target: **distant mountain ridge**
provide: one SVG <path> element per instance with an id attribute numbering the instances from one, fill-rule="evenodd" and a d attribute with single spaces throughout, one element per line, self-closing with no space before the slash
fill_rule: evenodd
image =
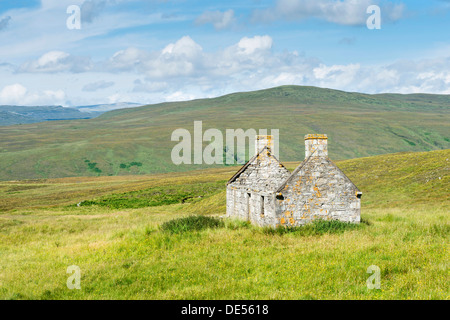
<path id="1" fill-rule="evenodd" d="M 25 124 L 45 121 L 62 120 L 85 119 L 92 118 L 101 114 L 102 113 L 88 113 L 82 112 L 75 108 L 71 108 L 59 106 L 22 106 L 0 105 L 0 126 L 5 126 L 17 124 Z"/>
<path id="2" fill-rule="evenodd" d="M 117 103 L 70 107 L 56 106 L 28 106 L 6 105 L 0 105 L 0 126 L 6 126 L 18 124 L 26 124 L 46 121 L 63 120 L 90 119 L 98 116 L 107 111 L 141 106 L 143 104 L 124 102 Z"/>
<path id="3" fill-rule="evenodd" d="M 113 110 L 120 109 L 130 108 L 142 106 L 143 104 L 138 103 L 126 102 L 117 102 L 119 103 L 105 104 L 90 105 L 84 106 L 80 106 L 74 107 L 83 112 L 97 112 L 102 113 Z"/>
<path id="4" fill-rule="evenodd" d="M 279 129 L 279 153 L 281 161 L 300 161 L 304 159 L 304 135 L 311 133 L 323 133 L 329 136 L 329 155 L 332 160 L 349 159 L 389 153 L 450 149 L 450 95 L 410 94 L 366 94 L 303 86 L 282 86 L 258 91 L 235 93 L 215 98 L 155 104 L 106 112 L 95 118 L 84 120 L 55 121 L 17 126 L 0 126 L 0 180 L 7 180 L 77 176 L 120 175 L 186 171 L 223 165 L 175 165 L 171 159 L 171 151 L 178 142 L 171 140 L 172 131 L 182 127 L 193 135 L 194 121 L 202 121 L 203 129 L 216 128 L 225 135 L 226 129 L 269 129 Z M 210 143 L 204 142 L 203 148 Z"/>

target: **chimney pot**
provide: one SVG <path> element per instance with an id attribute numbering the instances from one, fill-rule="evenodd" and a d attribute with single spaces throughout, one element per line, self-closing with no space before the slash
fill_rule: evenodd
<path id="1" fill-rule="evenodd" d="M 327 135 L 325 134 L 309 134 L 305 135 L 305 159 L 309 157 L 311 155 L 314 157 L 328 157 L 327 144 Z"/>
<path id="2" fill-rule="evenodd" d="M 256 135 L 255 144 L 255 154 L 257 154 L 259 152 L 266 146 L 271 150 L 273 150 L 274 145 L 273 135 Z"/>

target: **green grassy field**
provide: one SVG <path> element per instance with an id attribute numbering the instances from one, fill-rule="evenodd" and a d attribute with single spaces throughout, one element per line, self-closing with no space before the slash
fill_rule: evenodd
<path id="1" fill-rule="evenodd" d="M 362 191 L 362 217 L 365 222 L 354 228 L 282 233 L 252 226 L 242 222 L 224 219 L 221 223 L 210 223 L 208 228 L 170 232 L 161 227 L 164 223 L 192 215 L 218 218 L 225 214 L 225 182 L 239 168 L 233 167 L 154 175 L 73 178 L 0 182 L 0 299 L 450 299 L 449 275 L 450 189 L 449 166 L 450 150 L 391 154 L 336 162 Z M 381 268 L 381 290 L 369 290 L 366 285 L 367 269 L 371 264 Z M 66 267 L 77 264 L 81 270 L 81 289 L 68 290 Z M 286 166 L 292 170 L 298 163 L 290 162 Z"/>
<path id="2" fill-rule="evenodd" d="M 225 129 L 280 129 L 280 158 L 286 161 L 298 161 L 304 158 L 304 135 L 311 133 L 327 133 L 329 138 L 329 152 L 332 159 L 347 159 L 399 152 L 429 151 L 450 148 L 449 123 L 450 95 L 437 95 L 415 94 L 408 95 L 390 94 L 373 95 L 302 86 L 283 86 L 254 92 L 237 93 L 211 99 L 157 104 L 108 112 L 95 119 L 45 122 L 24 125 L 0 126 L 0 180 L 51 178 L 78 176 L 111 176 L 185 171 L 195 169 L 207 168 L 207 165 L 174 165 L 170 157 L 172 148 L 179 142 L 171 142 L 171 133 L 178 128 L 185 128 L 193 134 L 194 121 L 202 119 L 204 131 L 210 128 L 218 128 L 225 135 Z"/>

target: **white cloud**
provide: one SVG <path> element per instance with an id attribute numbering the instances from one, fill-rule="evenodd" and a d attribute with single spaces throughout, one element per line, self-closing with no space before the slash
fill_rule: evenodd
<path id="1" fill-rule="evenodd" d="M 20 84 L 13 84 L 11 85 L 5 86 L 0 92 L 0 103 L 3 104 L 17 104 L 17 102 L 23 100 L 27 92 L 26 88 Z"/>
<path id="2" fill-rule="evenodd" d="M 369 6 L 376 4 L 380 5 L 382 13 L 383 21 L 397 21 L 402 17 L 404 9 L 404 4 L 394 4 L 390 2 L 384 2 L 380 4 L 380 1 L 374 0 L 278 0 L 274 8 L 270 8 L 262 10 L 254 10 L 252 20 L 255 22 L 271 22 L 277 20 L 302 20 L 310 18 L 316 18 L 342 25 L 365 25 L 368 17 L 366 11 Z"/>
<path id="3" fill-rule="evenodd" d="M 249 38 L 245 37 L 241 39 L 237 45 L 239 49 L 239 53 L 247 54 L 248 55 L 253 54 L 258 50 L 268 50 L 272 48 L 273 41 L 271 37 L 267 35 L 263 36 L 256 36 L 252 38 Z"/>
<path id="4" fill-rule="evenodd" d="M 148 52 L 134 48 L 129 48 L 115 53 L 109 62 L 108 67 L 113 70 L 125 71 L 130 70 L 134 70 L 138 72 L 143 73 L 150 77 L 157 78 L 184 76 L 188 76 L 192 75 L 196 72 L 196 68 L 202 64 L 203 54 L 203 48 L 199 45 L 188 36 L 185 36 L 174 43 L 169 44 L 160 51 L 152 52 Z"/>
<path id="5" fill-rule="evenodd" d="M 285 72 L 287 71 L 278 74 L 272 75 L 268 75 L 261 80 L 261 84 L 265 87 L 271 87 L 276 86 L 287 85 L 303 83 L 305 82 L 304 76 L 300 73 Z"/>
<path id="6" fill-rule="evenodd" d="M 401 93 L 412 92 L 439 93 L 450 94 L 450 56 L 446 58 L 423 59 L 418 61 L 412 61 L 408 60 L 404 61 L 399 61 L 390 65 L 385 67 L 386 70 L 395 71 L 397 75 L 397 81 L 391 86 L 386 89 L 392 92 L 396 91 Z"/>
<path id="7" fill-rule="evenodd" d="M 144 61 L 149 58 L 148 54 L 144 51 L 133 47 L 131 47 L 124 50 L 120 50 L 113 55 L 109 61 L 108 66 L 111 69 L 116 71 L 133 69 Z"/>
<path id="8" fill-rule="evenodd" d="M 42 100 L 53 102 L 57 100 L 58 104 L 64 104 L 66 95 L 65 96 L 65 92 L 61 90 L 55 90 L 57 91 L 51 90 L 44 90 L 43 93 L 43 95 L 39 95 L 39 94 L 35 97 L 37 101 Z"/>
<path id="9" fill-rule="evenodd" d="M 202 52 L 203 48 L 188 36 L 185 36 L 180 39 L 174 43 L 166 46 L 162 51 L 162 55 L 166 55 L 166 57 L 174 56 L 179 57 L 185 57 L 188 59 L 192 59 L 198 57 Z"/>
<path id="10" fill-rule="evenodd" d="M 263 35 L 265 36 L 244 37 L 236 44 L 228 47 L 221 51 L 208 55 L 206 61 L 207 63 L 205 67 L 210 70 L 214 74 L 218 76 L 227 76 L 240 73 L 242 74 L 252 70 L 257 72 L 261 72 L 278 64 L 281 66 L 286 64 L 286 62 L 277 61 L 279 57 L 271 51 L 273 40 L 269 35 Z"/>
<path id="11" fill-rule="evenodd" d="M 216 30 L 220 30 L 229 28 L 235 26 L 237 22 L 233 10 L 228 10 L 223 12 L 219 11 L 207 11 L 205 12 L 195 20 L 195 23 L 199 25 L 211 23 Z"/>
<path id="12" fill-rule="evenodd" d="M 450 94 L 450 57 L 438 59 L 426 59 L 414 61 L 402 60 L 390 65 L 376 66 L 363 66 L 358 64 L 338 65 L 333 65 L 329 66 L 321 64 L 320 66 L 313 69 L 314 77 L 308 82 L 312 85 L 337 89 L 370 93 L 381 93 L 385 92 L 394 93 L 427 93 Z"/>
<path id="13" fill-rule="evenodd" d="M 29 92 L 26 87 L 18 83 L 15 84 L 4 86 L 0 93 L 0 104 L 21 105 L 64 105 L 66 97 L 64 91 L 60 90 L 45 90 L 41 92 Z"/>
<path id="14" fill-rule="evenodd" d="M 181 91 L 177 91 L 173 93 L 167 96 L 166 96 L 165 100 L 168 102 L 179 101 L 183 101 L 192 100 L 196 98 L 196 96 L 192 94 L 188 93 L 185 93 Z"/>
<path id="15" fill-rule="evenodd" d="M 321 63 L 320 66 L 312 70 L 316 80 L 320 81 L 323 87 L 328 85 L 326 84 L 330 84 L 334 85 L 338 83 L 343 86 L 345 86 L 352 82 L 355 76 L 360 69 L 360 64 L 338 65 L 327 66 Z"/>
<path id="16" fill-rule="evenodd" d="M 114 85 L 115 83 L 111 81 L 107 81 L 102 80 L 90 83 L 89 83 L 84 86 L 83 85 L 82 91 L 86 91 L 93 92 L 101 89 L 105 89 L 110 87 Z"/>
<path id="17" fill-rule="evenodd" d="M 79 72 L 84 72 L 90 70 L 92 67 L 92 63 L 89 57 L 79 57 L 73 56 L 65 52 L 61 51 L 51 51 L 44 54 L 36 60 L 24 63 L 19 69 L 18 72 L 41 73 L 48 73 L 69 71 L 74 73 Z"/>
<path id="18" fill-rule="evenodd" d="M 133 92 L 157 92 L 159 91 L 166 90 L 169 86 L 167 82 L 149 81 L 150 82 L 144 81 L 139 80 L 141 79 L 136 79 L 133 83 L 134 85 Z"/>

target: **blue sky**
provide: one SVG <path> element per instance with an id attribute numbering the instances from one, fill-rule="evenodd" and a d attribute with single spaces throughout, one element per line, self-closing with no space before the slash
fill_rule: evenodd
<path id="1" fill-rule="evenodd" d="M 0 104 L 18 104 L 22 105 L 57 104 L 67 106 L 122 102 L 151 103 L 209 97 L 240 91 L 257 90 L 286 84 L 309 85 L 349 91 L 372 93 L 389 92 L 450 94 L 450 0 L 403 0 L 279 0 L 219 1 L 58 0 L 8 1 L 0 0 Z M 381 16 L 381 29 L 368 29 L 366 22 L 370 15 L 366 10 L 371 5 L 379 5 Z M 78 5 L 81 16 L 81 29 L 69 29 L 65 21 L 71 16 L 66 11 L 70 5 Z"/>

